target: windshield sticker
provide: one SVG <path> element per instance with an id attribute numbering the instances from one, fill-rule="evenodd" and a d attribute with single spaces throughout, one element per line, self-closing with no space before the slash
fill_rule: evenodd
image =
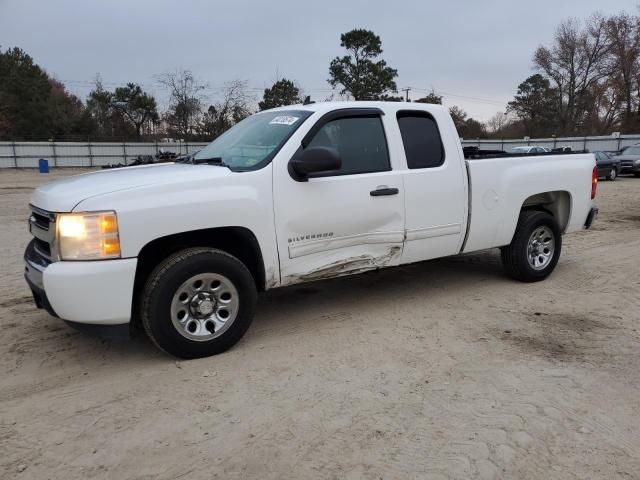
<path id="1" fill-rule="evenodd" d="M 282 115 L 284 116 L 278 116 L 273 118 L 269 123 L 269 124 L 280 125 L 288 125 L 288 126 L 292 125 L 298 121 L 300 117 L 290 116 L 286 116 Z"/>

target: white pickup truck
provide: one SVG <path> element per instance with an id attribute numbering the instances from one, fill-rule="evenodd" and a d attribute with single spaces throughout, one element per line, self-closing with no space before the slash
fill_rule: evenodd
<path id="1" fill-rule="evenodd" d="M 485 155 L 475 151 L 473 160 L 466 160 L 452 119 L 442 106 L 410 103 L 346 102 L 290 106 L 262 112 L 247 118 L 193 156 L 190 163 L 161 164 L 88 173 L 45 184 L 33 192 L 29 225 L 33 238 L 25 253 L 25 276 L 38 306 L 77 326 L 128 326 L 139 322 L 158 347 L 178 357 L 191 358 L 217 354 L 233 346 L 247 330 L 254 314 L 257 292 L 288 285 L 498 247 L 507 273 L 520 281 L 541 281 L 553 271 L 560 256 L 562 234 L 589 228 L 597 212 L 593 204 L 598 176 L 593 154 Z"/>

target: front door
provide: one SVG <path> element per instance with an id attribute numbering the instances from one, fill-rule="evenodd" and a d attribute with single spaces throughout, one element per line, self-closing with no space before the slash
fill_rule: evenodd
<path id="1" fill-rule="evenodd" d="M 339 170 L 317 174 L 306 181 L 295 181 L 287 170 L 286 161 L 274 166 L 274 202 L 276 229 L 281 271 L 281 281 L 283 285 L 304 281 L 309 281 L 399 264 L 404 237 L 404 192 L 401 173 L 392 170 L 382 117 L 377 109 L 343 109 L 326 114 L 311 129 L 300 148 L 322 146 L 337 149 L 343 163 Z"/>

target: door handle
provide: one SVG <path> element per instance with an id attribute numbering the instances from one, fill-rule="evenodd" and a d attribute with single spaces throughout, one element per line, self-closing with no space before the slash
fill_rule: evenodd
<path id="1" fill-rule="evenodd" d="M 381 196 L 396 195 L 399 193 L 399 189 L 394 187 L 389 187 L 381 186 L 379 187 L 378 187 L 374 190 L 370 191 L 370 196 Z"/>

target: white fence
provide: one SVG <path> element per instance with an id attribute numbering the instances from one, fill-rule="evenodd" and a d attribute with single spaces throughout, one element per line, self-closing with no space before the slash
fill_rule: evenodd
<path id="1" fill-rule="evenodd" d="M 207 143 L 138 143 L 78 142 L 0 142 L 0 168 L 22 168 L 37 167 L 39 159 L 47 159 L 51 167 L 88 167 L 112 164 L 129 164 L 139 156 L 154 155 L 162 150 L 182 155 L 194 152 L 204 147 Z M 477 146 L 482 149 L 509 150 L 517 146 L 535 145 L 551 148 L 570 146 L 573 150 L 606 151 L 616 151 L 626 146 L 640 143 L 640 135 L 625 135 L 618 137 L 609 136 L 553 138 L 522 140 L 462 140 L 463 146 Z"/>
<path id="2" fill-rule="evenodd" d="M 112 164 L 129 164 L 139 156 L 150 155 L 155 155 L 161 150 L 183 155 L 197 151 L 204 147 L 207 143 L 138 143 L 80 142 L 0 142 L 0 168 L 22 168 L 37 167 L 39 159 L 48 159 L 50 167 L 88 167 Z"/>

